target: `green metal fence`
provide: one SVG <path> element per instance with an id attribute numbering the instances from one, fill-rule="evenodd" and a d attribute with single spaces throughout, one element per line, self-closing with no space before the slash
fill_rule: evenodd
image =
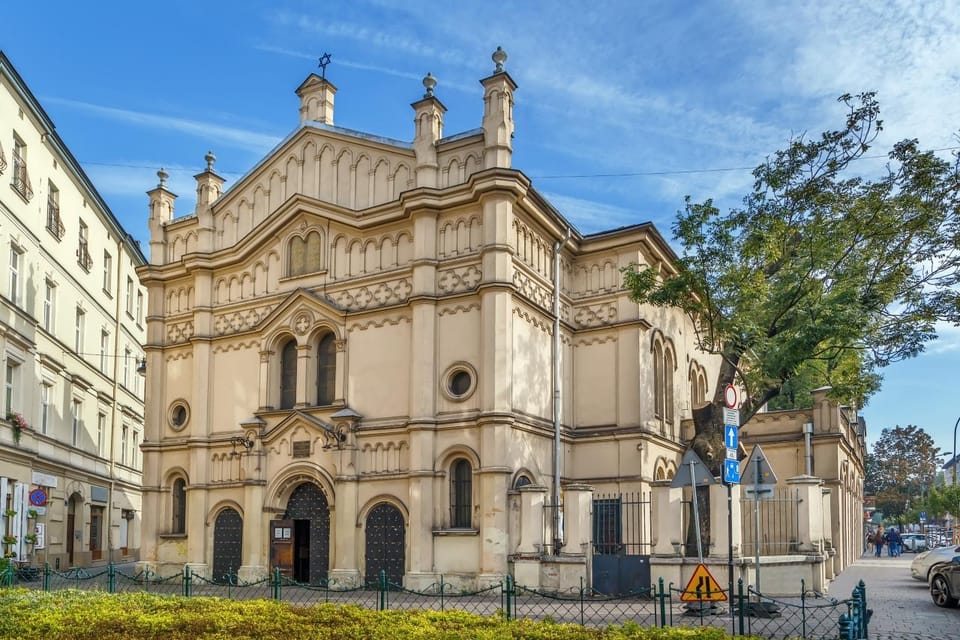
<path id="1" fill-rule="evenodd" d="M 223 580 L 214 581 L 192 572 L 189 566 L 175 575 L 161 576 L 151 571 L 128 573 L 111 564 L 95 569 L 53 570 L 47 565 L 40 569 L 9 566 L 0 573 L 0 587 L 17 587 L 47 591 L 74 589 L 119 593 L 136 591 L 187 597 L 216 597 L 236 600 L 271 599 L 303 606 L 326 603 L 350 605 L 379 610 L 458 610 L 489 616 L 574 623 L 590 627 L 630 623 L 645 627 L 690 626 L 723 628 L 732 635 L 751 635 L 769 638 L 802 638 L 806 640 L 865 640 L 868 636 L 868 615 L 865 584 L 861 581 L 847 600 L 824 598 L 807 590 L 802 580 L 799 598 L 769 598 L 738 582 L 736 593 L 723 592 L 722 603 L 713 601 L 719 594 L 698 594 L 689 602 L 682 601 L 683 591 L 660 579 L 648 589 L 617 595 L 598 595 L 583 586 L 558 593 L 515 584 L 510 576 L 479 590 L 459 590 L 443 579 L 418 591 L 389 582 L 383 572 L 376 582 L 359 585 L 338 584 L 334 579 L 311 585 L 297 582 L 275 570 L 266 578 L 245 582 L 232 572 Z"/>

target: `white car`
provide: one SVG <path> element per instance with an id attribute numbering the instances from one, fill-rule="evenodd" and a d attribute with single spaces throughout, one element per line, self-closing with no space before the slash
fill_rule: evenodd
<path id="1" fill-rule="evenodd" d="M 920 552 L 928 550 L 928 544 L 925 535 L 920 533 L 903 533 L 901 536 L 903 543 L 903 551 L 910 552 Z"/>
<path id="2" fill-rule="evenodd" d="M 960 554 L 960 546 L 947 546 L 928 550 L 921 553 L 911 562 L 911 574 L 914 579 L 929 582 L 930 575 L 932 570 L 949 564 L 956 555 Z"/>

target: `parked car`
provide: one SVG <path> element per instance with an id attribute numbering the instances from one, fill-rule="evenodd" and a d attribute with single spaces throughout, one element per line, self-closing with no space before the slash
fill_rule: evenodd
<path id="1" fill-rule="evenodd" d="M 948 564 L 960 553 L 960 546 L 948 546 L 929 550 L 921 553 L 915 557 L 911 564 L 911 574 L 914 579 L 929 582 L 933 570 Z"/>
<path id="2" fill-rule="evenodd" d="M 910 552 L 920 552 L 925 551 L 929 548 L 925 535 L 918 533 L 905 533 L 900 535 L 903 541 L 903 551 Z"/>
<path id="3" fill-rule="evenodd" d="M 940 607 L 957 607 L 960 602 L 960 556 L 955 556 L 950 563 L 940 565 L 931 572 L 930 583 L 930 591 L 933 602 Z"/>

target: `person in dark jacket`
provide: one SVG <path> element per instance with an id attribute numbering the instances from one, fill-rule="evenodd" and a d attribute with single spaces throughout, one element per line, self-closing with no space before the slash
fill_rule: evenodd
<path id="1" fill-rule="evenodd" d="M 874 533 L 871 541 L 874 545 L 875 553 L 875 557 L 880 558 L 882 553 L 882 550 L 884 545 L 885 539 L 883 530 L 881 525 Z"/>
<path id="2" fill-rule="evenodd" d="M 888 555 L 891 557 L 898 557 L 901 555 L 902 543 L 902 538 L 897 528 L 888 529 L 884 537 L 888 547 Z"/>

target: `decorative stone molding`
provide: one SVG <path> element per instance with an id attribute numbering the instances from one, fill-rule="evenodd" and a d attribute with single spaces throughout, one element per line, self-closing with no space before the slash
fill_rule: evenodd
<path id="1" fill-rule="evenodd" d="M 258 349 L 261 344 L 259 340 L 251 340 L 243 342 L 228 342 L 215 344 L 212 348 L 212 353 L 221 353 L 233 351 L 240 351 L 250 349 Z M 259 357 L 261 362 L 268 360 L 272 352 L 260 352 Z"/>
<path id="2" fill-rule="evenodd" d="M 540 284 L 532 277 L 528 275 L 518 268 L 513 275 L 513 283 L 524 297 L 543 309 L 552 309 L 553 302 L 553 298 L 550 290 Z"/>
<path id="3" fill-rule="evenodd" d="M 214 319 L 214 331 L 216 336 L 222 336 L 249 330 L 255 327 L 268 315 L 272 312 L 276 305 L 270 305 L 262 307 L 248 309 L 217 315 Z"/>
<path id="4" fill-rule="evenodd" d="M 354 323 L 349 326 L 349 331 L 356 331 L 354 330 L 364 331 L 371 328 L 381 328 L 385 326 L 394 326 L 404 322 L 409 324 L 411 321 L 409 317 L 405 315 L 399 315 L 391 317 L 383 317 Z"/>
<path id="5" fill-rule="evenodd" d="M 406 302 L 412 289 L 411 279 L 404 278 L 399 280 L 389 281 L 377 284 L 342 291 L 330 294 L 330 299 L 340 308 L 349 311 L 356 311 L 377 308 L 394 304 L 401 304 Z"/>
<path id="6" fill-rule="evenodd" d="M 194 324 L 192 320 L 170 324 L 167 328 L 167 344 L 175 344 L 188 342 L 194 334 Z"/>
<path id="7" fill-rule="evenodd" d="M 615 303 L 606 303 L 604 304 L 593 305 L 577 309 L 574 319 L 575 324 L 580 328 L 590 328 L 608 325 L 617 321 L 617 311 Z"/>
<path id="8" fill-rule="evenodd" d="M 453 315 L 470 312 L 470 311 L 479 310 L 482 306 L 478 303 L 470 303 L 468 304 L 461 304 L 444 307 L 439 309 L 438 316 Z"/>
<path id="9" fill-rule="evenodd" d="M 551 323 L 536 315 L 520 307 L 514 307 L 513 313 L 535 327 L 552 336 L 553 331 Z"/>
<path id="10" fill-rule="evenodd" d="M 482 278 L 482 272 L 478 265 L 470 265 L 465 267 L 444 270 L 437 273 L 437 287 L 440 292 L 447 295 L 456 293 L 474 291 Z"/>

